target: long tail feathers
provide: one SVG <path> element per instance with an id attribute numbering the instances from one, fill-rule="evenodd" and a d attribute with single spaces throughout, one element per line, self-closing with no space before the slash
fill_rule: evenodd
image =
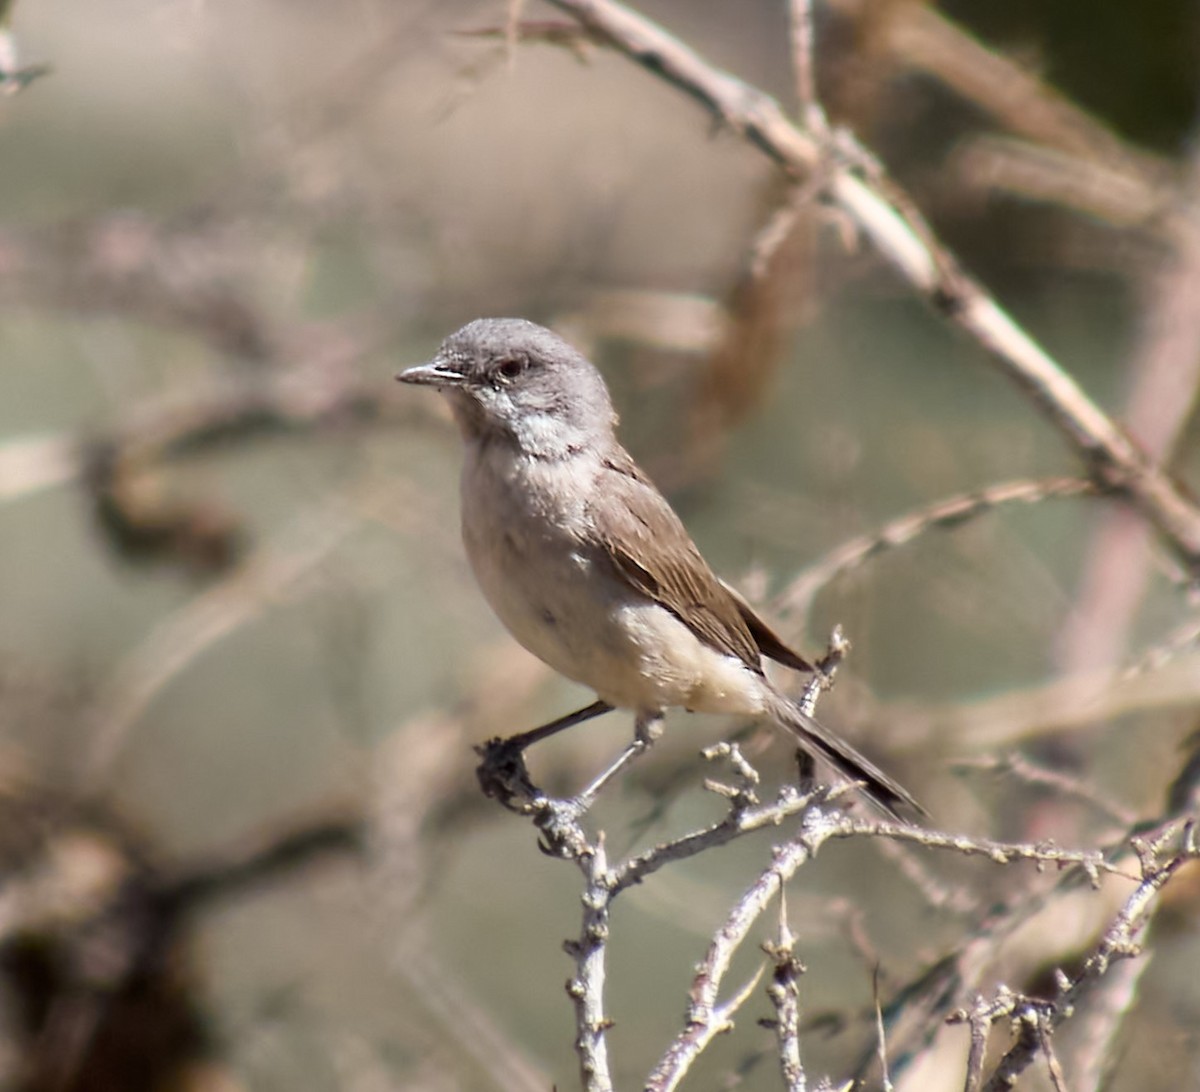
<path id="1" fill-rule="evenodd" d="M 906 789 L 872 763 L 855 749 L 798 708 L 795 704 L 781 695 L 777 695 L 772 712 L 774 719 L 798 736 L 802 744 L 810 748 L 827 760 L 847 778 L 860 784 L 865 795 L 888 814 L 900 819 L 897 809 L 903 805 L 921 815 L 928 814 Z"/>

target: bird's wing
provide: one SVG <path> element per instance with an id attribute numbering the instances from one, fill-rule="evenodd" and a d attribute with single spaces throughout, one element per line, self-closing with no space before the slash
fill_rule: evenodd
<path id="1" fill-rule="evenodd" d="M 772 660 L 798 671 L 810 672 L 814 670 L 811 664 L 787 645 L 759 615 L 738 591 L 722 580 L 721 584 L 733 599 L 760 653 Z"/>
<path id="2" fill-rule="evenodd" d="M 705 642 L 761 672 L 760 651 L 750 619 L 782 649 L 782 643 L 713 573 L 672 508 L 622 448 L 607 455 L 593 503 L 592 525 L 607 555 L 633 587 L 671 612 Z"/>

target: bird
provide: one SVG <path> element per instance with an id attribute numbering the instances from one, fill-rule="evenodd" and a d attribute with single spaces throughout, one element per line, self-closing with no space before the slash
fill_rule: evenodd
<path id="1" fill-rule="evenodd" d="M 585 356 L 552 330 L 521 318 L 479 318 L 447 337 L 430 361 L 406 368 L 395 377 L 403 383 L 432 387 L 446 398 L 466 451 L 460 481 L 462 538 L 471 569 L 491 608 L 517 642 L 558 673 L 596 692 L 597 703 L 560 721 L 572 723 L 613 707 L 633 711 L 636 739 L 644 745 L 657 737 L 667 709 L 766 717 L 792 734 L 804 750 L 821 756 L 887 814 L 923 810 L 908 791 L 780 690 L 764 671 L 764 659 L 801 671 L 813 670 L 705 560 L 677 513 L 617 438 L 618 417 L 602 374 Z"/>

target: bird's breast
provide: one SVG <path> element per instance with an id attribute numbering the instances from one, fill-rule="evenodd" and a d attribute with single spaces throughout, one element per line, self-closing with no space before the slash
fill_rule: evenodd
<path id="1" fill-rule="evenodd" d="M 462 486 L 462 529 L 467 555 L 477 580 L 492 609 L 517 640 L 552 667 L 574 679 L 589 684 L 589 656 L 602 635 L 587 639 L 606 591 L 595 570 L 596 559 L 588 549 L 587 516 L 580 499 L 587 491 L 579 480 L 582 468 L 542 467 L 535 462 L 487 451 L 465 463 Z"/>
<path id="2" fill-rule="evenodd" d="M 564 676 L 587 686 L 616 707 L 658 709 L 680 706 L 697 711 L 754 713 L 761 712 L 761 682 L 745 663 L 708 645 L 666 608 L 631 586 L 607 556 L 593 529 L 587 499 L 599 485 L 587 462 L 544 464 L 481 449 L 464 464 L 462 487 L 462 528 L 467 555 L 481 590 L 501 622 L 524 647 Z"/>

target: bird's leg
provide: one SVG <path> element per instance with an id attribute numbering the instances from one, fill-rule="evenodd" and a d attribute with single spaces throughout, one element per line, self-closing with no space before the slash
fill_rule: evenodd
<path id="1" fill-rule="evenodd" d="M 610 711 L 615 707 L 600 698 L 589 705 L 543 725 L 501 740 L 500 744 L 510 751 L 522 752 L 531 746 L 562 731 Z"/>
<path id="2" fill-rule="evenodd" d="M 474 748 L 481 758 L 476 774 L 485 794 L 498 799 L 507 807 L 518 811 L 542 793 L 532 783 L 524 762 L 523 754 L 528 747 L 561 731 L 612 710 L 613 706 L 599 699 L 590 705 L 536 728 L 506 738 L 496 737 Z"/>
<path id="3" fill-rule="evenodd" d="M 578 857 L 593 850 L 579 821 L 592 807 L 601 789 L 662 735 L 662 710 L 637 713 L 632 742 L 578 795 L 564 800 L 541 796 L 530 800 L 541 835 L 538 846 L 552 857 Z M 587 709 L 581 709 L 577 715 L 582 719 L 588 719 L 582 714 L 589 714 Z M 596 702 L 596 706 L 604 706 L 604 702 Z M 598 708 L 596 713 L 606 712 Z"/>
<path id="4" fill-rule="evenodd" d="M 592 782 L 573 798 L 571 803 L 576 814 L 582 814 L 592 806 L 598 794 L 608 782 L 649 748 L 662 734 L 664 715 L 661 711 L 638 712 L 635 724 L 635 737 L 610 765 L 597 776 Z"/>

